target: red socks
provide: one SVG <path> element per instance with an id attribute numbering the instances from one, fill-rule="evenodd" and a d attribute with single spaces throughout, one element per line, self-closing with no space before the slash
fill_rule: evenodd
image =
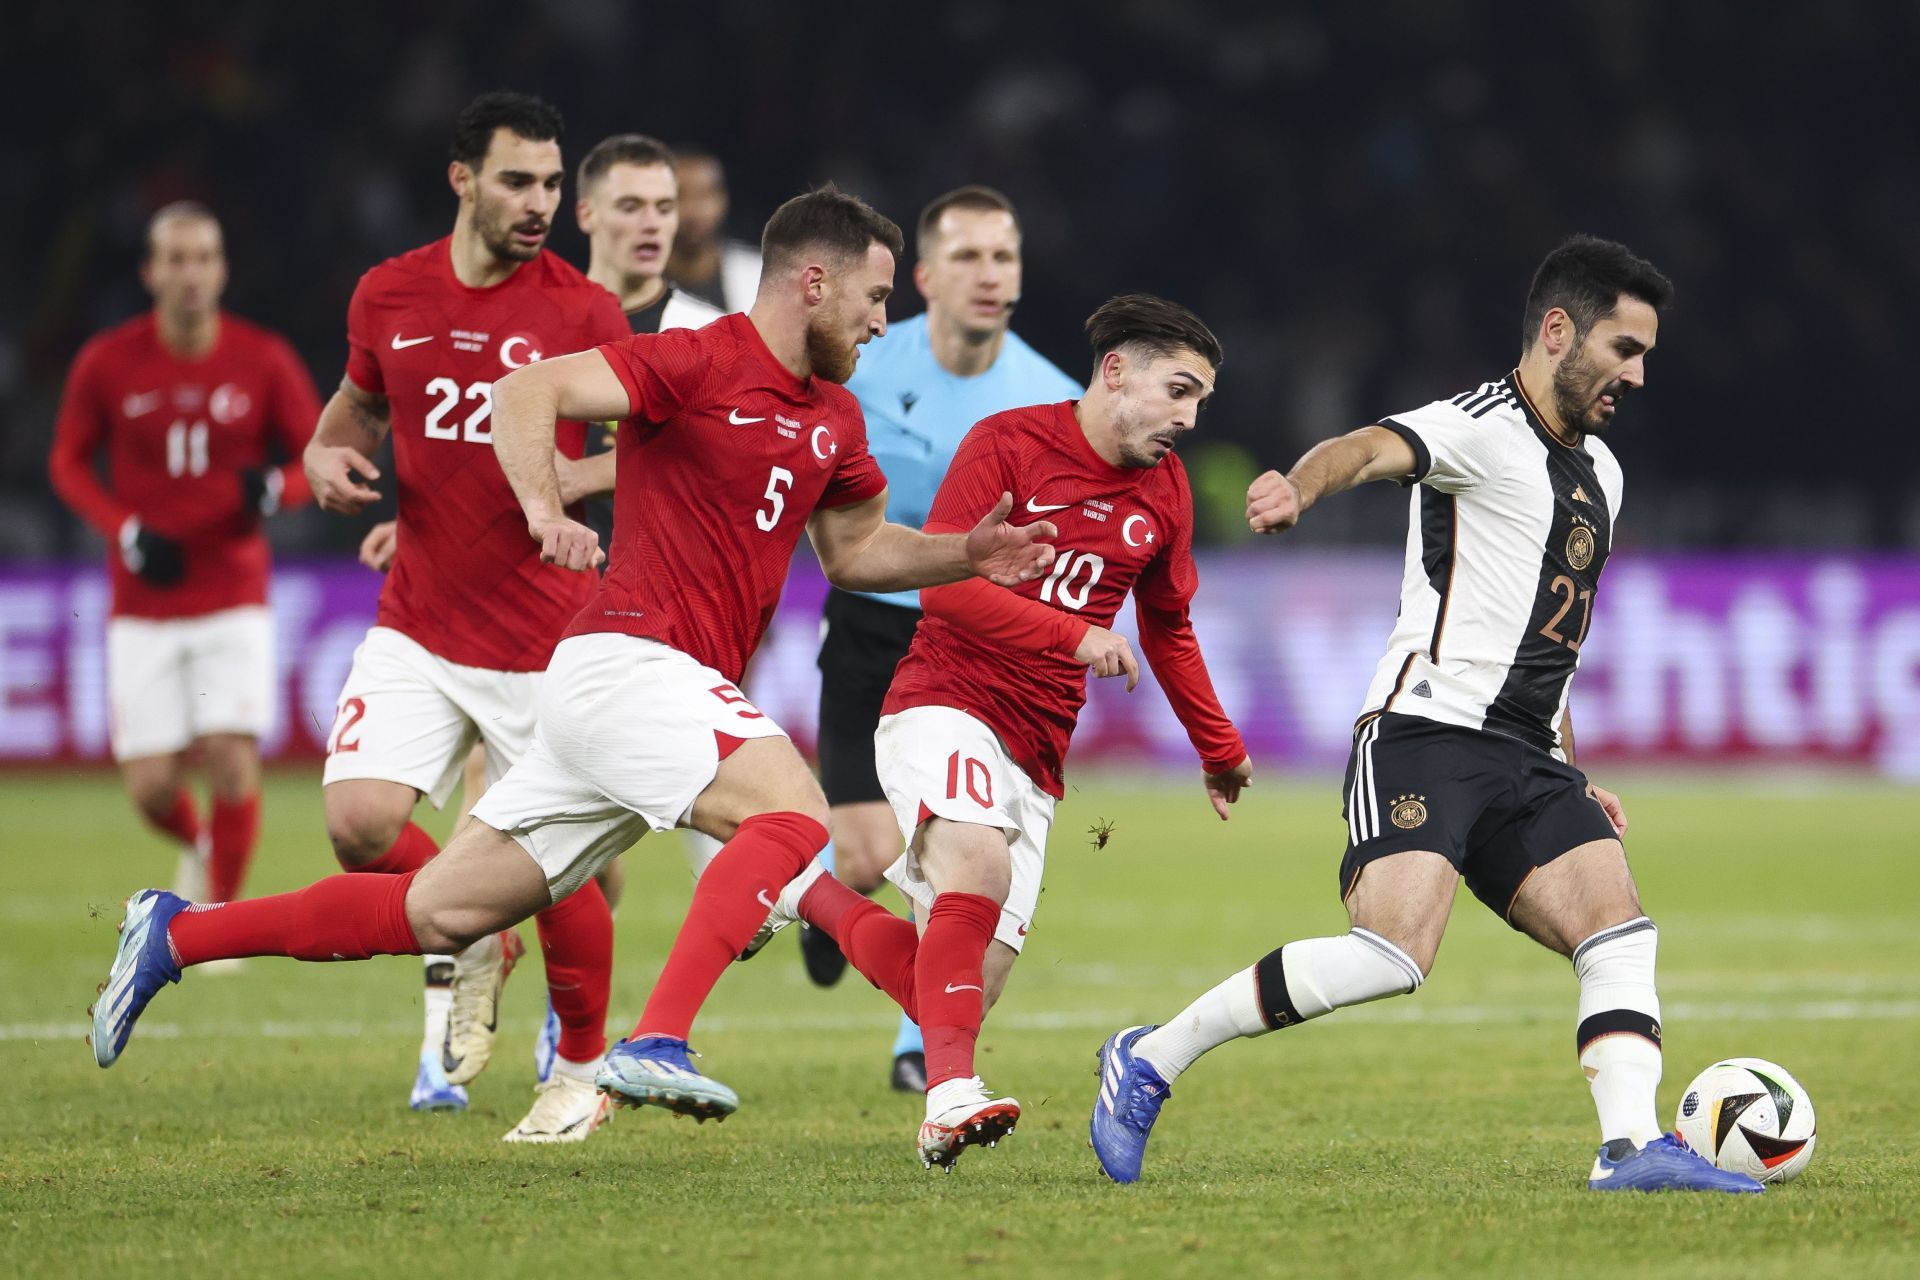
<path id="1" fill-rule="evenodd" d="M 849 964 L 902 1007 L 908 1017 L 917 1021 L 917 1000 L 913 978 L 918 938 L 912 921 L 894 914 L 829 875 L 823 875 L 809 888 L 798 904 L 801 917 L 815 927 L 820 928 L 838 943 Z"/>
<path id="2" fill-rule="evenodd" d="M 295 892 L 239 902 L 196 906 L 173 917 L 168 934 L 174 955 L 182 967 L 215 959 L 279 955 L 309 961 L 358 960 L 385 954 L 420 954 L 421 948 L 406 917 L 405 900 L 414 876 L 342 875 L 331 876 Z"/>
<path id="3" fill-rule="evenodd" d="M 361 866 L 344 868 L 351 873 L 398 875 L 418 870 L 437 854 L 438 847 L 430 835 L 413 823 L 408 822 L 390 847 L 377 859 Z"/>
<path id="4" fill-rule="evenodd" d="M 780 892 L 826 845 L 830 836 L 823 824 L 794 811 L 758 815 L 745 821 L 701 875 L 686 918 L 636 1028 L 636 1035 L 657 1035 L 685 1039 L 702 1004 L 721 975 L 760 928 Z"/>
<path id="5" fill-rule="evenodd" d="M 983 975 L 984 957 L 1001 913 L 1001 905 L 984 895 L 946 892 L 935 897 L 919 947 L 914 980 L 919 1006 L 914 1016 L 924 1035 L 928 1088 L 951 1079 L 975 1076 L 974 1050 L 984 1013 Z"/>
<path id="6" fill-rule="evenodd" d="M 545 964 L 548 991 L 562 1031 L 556 1048 L 559 1056 L 575 1064 L 593 1061 L 605 1052 L 613 942 L 613 923 L 610 909 L 597 882 L 590 878 L 581 889 L 535 916 Z"/>
<path id="7" fill-rule="evenodd" d="M 260 804 L 258 792 L 236 800 L 225 800 L 215 797 L 212 810 L 208 884 L 210 901 L 229 902 L 238 897 L 256 846 L 259 827 Z"/>
<path id="8" fill-rule="evenodd" d="M 183 787 L 176 792 L 166 817 L 156 820 L 149 818 L 157 828 L 188 847 L 194 846 L 199 839 L 201 828 L 195 805 L 191 793 Z"/>

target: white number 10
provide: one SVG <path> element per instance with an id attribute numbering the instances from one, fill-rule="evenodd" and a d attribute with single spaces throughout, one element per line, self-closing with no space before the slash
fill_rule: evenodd
<path id="1" fill-rule="evenodd" d="M 783 513 L 785 504 L 785 494 L 781 491 L 782 487 L 790 488 L 794 480 L 794 474 L 782 467 L 772 467 L 764 497 L 770 504 L 770 510 L 756 510 L 755 517 L 756 525 L 763 531 L 770 532 L 775 529 Z"/>

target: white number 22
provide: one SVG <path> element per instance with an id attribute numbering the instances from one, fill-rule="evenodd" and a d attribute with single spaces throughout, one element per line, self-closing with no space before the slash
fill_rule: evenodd
<path id="1" fill-rule="evenodd" d="M 464 398 L 478 402 L 461 423 L 442 423 L 462 399 L 462 389 L 454 379 L 445 376 L 432 379 L 425 387 L 426 394 L 442 398 L 426 416 L 423 434 L 430 439 L 457 440 L 463 436 L 469 442 L 490 443 L 492 438 L 489 417 L 491 409 L 491 382 L 481 381 L 469 384 L 464 391 Z"/>
<path id="2" fill-rule="evenodd" d="M 782 467 L 772 467 L 764 496 L 770 504 L 770 509 L 755 511 L 755 522 L 762 531 L 770 532 L 775 529 L 784 511 L 786 494 L 781 491 L 783 487 L 790 488 L 794 480 L 793 473 Z"/>

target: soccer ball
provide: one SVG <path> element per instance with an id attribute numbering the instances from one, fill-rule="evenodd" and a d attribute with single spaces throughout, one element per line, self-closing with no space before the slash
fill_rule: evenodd
<path id="1" fill-rule="evenodd" d="M 1683 1094 L 1676 1121 L 1677 1132 L 1686 1144 L 1724 1170 L 1742 1172 L 1763 1183 L 1789 1181 L 1805 1169 L 1815 1147 L 1815 1113 L 1808 1094 L 1794 1078 L 1774 1063 L 1754 1058 L 1736 1058 L 1715 1063 L 1695 1078 Z"/>

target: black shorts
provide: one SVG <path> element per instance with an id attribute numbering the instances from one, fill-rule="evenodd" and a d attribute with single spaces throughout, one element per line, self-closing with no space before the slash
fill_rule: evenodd
<path id="1" fill-rule="evenodd" d="M 822 675 L 819 715 L 818 753 L 822 787 L 829 805 L 886 800 L 877 776 L 874 754 L 874 734 L 895 669 L 908 650 L 922 613 L 832 588 L 825 603 L 822 645 L 817 662 Z"/>
<path id="2" fill-rule="evenodd" d="M 1348 820 L 1349 842 L 1340 869 L 1341 893 L 1348 896 L 1368 862 L 1396 853 L 1418 849 L 1442 854 L 1460 871 L 1475 896 L 1504 919 L 1531 871 L 1588 842 L 1616 838 L 1612 823 L 1599 803 L 1586 795 L 1586 775 L 1536 747 L 1492 733 L 1390 712 L 1363 723 L 1357 731 L 1345 778 L 1343 816 Z"/>

